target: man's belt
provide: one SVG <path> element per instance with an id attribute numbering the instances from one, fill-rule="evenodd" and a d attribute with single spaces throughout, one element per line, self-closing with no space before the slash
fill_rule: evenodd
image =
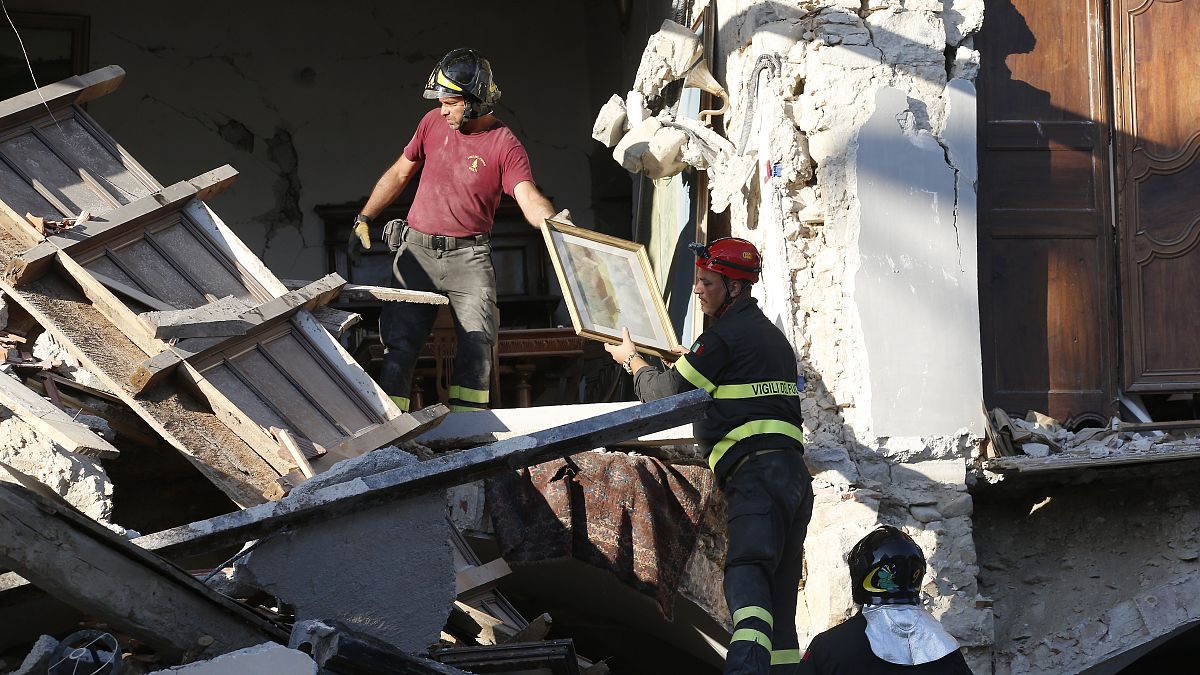
<path id="1" fill-rule="evenodd" d="M 457 237 L 441 235 L 431 235 L 415 230 L 410 226 L 405 228 L 402 240 L 427 248 L 435 250 L 451 250 L 459 248 L 486 244 L 490 242 L 490 234 L 481 234 L 469 237 Z"/>

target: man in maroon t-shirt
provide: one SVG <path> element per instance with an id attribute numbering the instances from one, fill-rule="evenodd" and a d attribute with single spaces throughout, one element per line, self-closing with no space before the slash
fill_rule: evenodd
<path id="1" fill-rule="evenodd" d="M 444 56 L 430 76 L 423 96 L 440 101 L 440 107 L 426 113 L 397 162 L 380 177 L 360 215 L 356 217 L 350 244 L 371 248 L 367 224 L 401 194 L 413 175 L 422 172 L 392 268 L 400 288 L 439 292 L 449 297 L 458 340 L 449 397 L 452 410 L 486 409 L 489 401 L 492 350 L 497 333 L 496 284 L 490 253 L 490 232 L 501 193 L 514 197 L 528 222 L 537 228 L 556 211 L 534 183 L 526 151 L 510 129 L 491 113 L 501 93 L 493 80 L 489 62 L 472 49 L 456 49 Z M 403 411 L 409 410 L 412 369 L 436 317 L 436 306 L 410 303 L 384 303 L 379 330 L 386 349 L 379 383 Z"/>

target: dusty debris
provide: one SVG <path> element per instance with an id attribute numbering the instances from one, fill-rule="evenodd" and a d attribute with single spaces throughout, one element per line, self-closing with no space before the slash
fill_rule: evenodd
<path id="1" fill-rule="evenodd" d="M 212 659 L 152 672 L 159 673 L 180 672 L 192 675 L 227 675 L 231 673 L 242 675 L 315 675 L 318 671 L 317 665 L 309 655 L 276 643 L 267 643 L 227 653 Z"/>
<path id="2" fill-rule="evenodd" d="M 89 210 L 84 210 L 78 217 L 70 218 L 52 218 L 36 216 L 30 213 L 25 213 L 25 218 L 41 235 L 50 234 L 56 234 L 88 221 L 91 216 Z"/>

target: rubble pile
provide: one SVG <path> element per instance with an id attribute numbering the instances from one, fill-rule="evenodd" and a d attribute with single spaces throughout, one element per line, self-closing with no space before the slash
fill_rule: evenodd
<path id="1" fill-rule="evenodd" d="M 708 396 L 698 391 L 642 406 L 553 425 L 546 416 L 529 433 L 437 453 L 410 443 L 448 418 L 444 404 L 402 413 L 335 338 L 357 315 L 327 306 L 344 295 L 352 301 L 447 303 L 442 295 L 347 284 L 336 273 L 315 281 L 283 283 L 233 234 L 204 202 L 237 177 L 228 165 L 165 187 L 114 143 L 80 105 L 117 89 L 125 73 L 114 65 L 5 101 L 0 131 L 23 142 L 6 145 L 0 199 L 0 344 L 6 351 L 0 374 L 0 624 L 0 671 L 150 672 L 172 667 L 191 672 L 410 672 L 414 673 L 521 672 L 552 666 L 559 672 L 603 674 L 607 667 L 576 654 L 572 640 L 546 639 L 554 617 L 547 613 L 528 621 L 495 587 L 512 571 L 501 556 L 482 560 L 447 517 L 446 489 L 481 478 L 685 425 L 702 415 Z M 20 175 L 8 168 L 22 151 L 39 154 Z M 66 134 L 42 134 L 51 117 Z M 671 532 L 650 517 L 647 532 Z"/>
<path id="2" fill-rule="evenodd" d="M 1128 459 L 1162 453 L 1200 449 L 1200 427 L 1166 432 L 1159 430 L 1130 430 L 1115 416 L 1106 427 L 1087 427 L 1074 431 L 1063 427 L 1059 421 L 1035 411 L 1030 411 L 1025 418 L 1011 419 L 1001 408 L 990 412 L 992 446 L 997 457 L 1023 457 L 1064 461 L 1123 457 Z"/>

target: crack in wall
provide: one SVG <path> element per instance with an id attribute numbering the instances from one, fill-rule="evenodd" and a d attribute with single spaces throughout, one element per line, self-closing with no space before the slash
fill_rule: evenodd
<path id="1" fill-rule="evenodd" d="M 278 168 L 274 188 L 276 207 L 259 215 L 256 218 L 266 225 L 262 250 L 259 256 L 265 258 L 274 237 L 286 228 L 294 228 L 300 236 L 302 248 L 308 246 L 302 226 L 303 211 L 300 205 L 300 198 L 302 186 L 298 170 L 299 160 L 292 133 L 284 127 L 277 127 L 273 136 L 265 140 L 267 159 Z"/>

